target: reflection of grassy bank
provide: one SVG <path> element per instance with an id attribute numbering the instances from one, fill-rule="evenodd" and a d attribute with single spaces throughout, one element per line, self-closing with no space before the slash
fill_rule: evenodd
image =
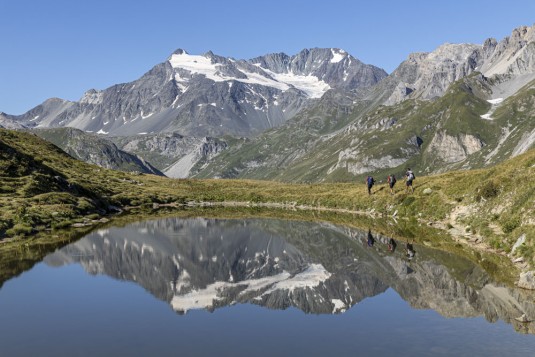
<path id="1" fill-rule="evenodd" d="M 25 240 L 14 240 L 0 245 L 0 287 L 7 280 L 31 268 L 48 254 L 66 245 L 79 239 L 89 232 L 91 228 L 87 227 L 74 230 L 69 230 L 59 231 L 51 234 L 41 233 L 35 236 Z"/>
<path id="2" fill-rule="evenodd" d="M 461 237 L 460 242 L 477 237 L 492 248 L 508 253 L 520 235 L 526 234 L 526 243 L 516 251 L 529 263 L 533 264 L 535 237 L 534 217 L 535 181 L 531 178 L 535 170 L 535 150 L 490 169 L 451 173 L 426 177 L 417 175 L 414 194 L 404 194 L 402 181 L 398 182 L 396 196 L 389 195 L 385 185 L 380 184 L 374 187 L 375 195 L 368 196 L 363 183 L 311 184 L 291 184 L 275 182 L 243 180 L 195 180 L 171 179 L 149 175 L 137 175 L 103 169 L 74 160 L 52 145 L 30 134 L 0 130 L 0 236 L 5 238 L 16 237 L 15 242 L 1 244 L 5 253 L 12 246 L 24 244 L 19 239 L 52 229 L 52 234 L 42 235 L 50 239 L 62 228 L 94 221 L 100 217 L 130 206 L 138 207 L 128 211 L 136 220 L 140 211 L 151 212 L 154 203 L 179 205 L 191 202 L 237 202 L 255 204 L 276 204 L 288 207 L 306 206 L 308 213 L 302 211 L 235 208 L 176 211 L 172 214 L 231 214 L 259 214 L 285 218 L 297 215 L 296 219 L 320 219 L 346 225 L 354 225 L 355 216 L 346 212 L 364 213 L 361 226 L 371 227 L 376 231 L 465 255 L 499 274 L 508 275 L 499 256 L 488 257 L 484 250 L 474 253 L 464 245 L 452 243 L 448 238 L 448 229 Z M 464 208 L 455 217 L 452 212 L 460 207 Z M 318 209 L 339 209 L 337 213 Z M 33 239 L 25 242 L 32 246 L 36 244 Z M 123 219 L 114 219 L 114 224 Z"/>
<path id="3" fill-rule="evenodd" d="M 515 280 L 515 271 L 509 260 L 495 254 L 484 253 L 468 250 L 463 246 L 451 240 L 445 231 L 409 221 L 404 224 L 396 224 L 392 219 L 384 218 L 374 218 L 370 216 L 346 213 L 289 209 L 252 208 L 234 207 L 198 207 L 174 208 L 164 207 L 157 209 L 146 207 L 132 209 L 129 214 L 117 216 L 111 222 L 81 228 L 57 230 L 49 233 L 43 232 L 24 240 L 18 239 L 0 245 L 0 283 L 30 268 L 48 254 L 61 247 L 82 237 L 94 229 L 99 229 L 113 226 L 120 227 L 140 220 L 170 217 L 192 218 L 201 216 L 206 218 L 227 219 L 241 219 L 254 218 L 279 219 L 318 222 L 325 222 L 366 231 L 371 228 L 372 233 L 395 238 L 398 242 L 398 250 L 403 253 L 407 237 L 418 245 L 416 250 L 424 249 L 428 252 L 434 252 L 427 247 L 435 248 L 461 256 L 484 268 L 495 280 L 510 284 Z M 463 269 L 454 267 L 453 272 L 463 275 Z M 437 251 L 438 256 L 445 255 Z"/>

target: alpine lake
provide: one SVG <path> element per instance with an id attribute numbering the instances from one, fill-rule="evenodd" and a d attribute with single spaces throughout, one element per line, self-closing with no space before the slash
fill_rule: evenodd
<path id="1" fill-rule="evenodd" d="M 189 217 L 168 216 L 98 227 L 66 243 L 40 248 L 33 246 L 13 259 L 2 258 L 0 282 L 0 356 L 158 356 L 162 355 L 207 356 L 533 356 L 535 351 L 535 314 L 535 293 L 498 282 L 484 269 L 467 258 L 402 239 L 394 239 L 370 229 L 360 229 L 321 221 L 247 217 L 243 218 Z"/>

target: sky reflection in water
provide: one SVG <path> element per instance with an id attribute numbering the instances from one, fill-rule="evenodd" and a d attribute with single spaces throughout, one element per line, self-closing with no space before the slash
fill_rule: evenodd
<path id="1" fill-rule="evenodd" d="M 530 355 L 535 349 L 535 335 L 516 333 L 511 325 L 501 321 L 489 324 L 482 315 L 490 304 L 485 297 L 490 282 L 482 282 L 481 272 L 472 273 L 473 287 L 467 287 L 447 274 L 440 264 L 430 264 L 425 247 L 416 247 L 417 255 L 410 263 L 418 276 L 399 275 L 400 267 L 406 261 L 401 244 L 396 254 L 390 256 L 378 236 L 373 248 L 366 246 L 367 232 L 350 232 L 338 227 L 308 223 L 257 220 L 253 221 L 173 220 L 146 222 L 93 234 L 49 257 L 29 271 L 5 283 L 0 292 L 0 335 L 2 355 L 83 355 L 98 354 L 158 355 L 171 354 L 196 355 L 394 355 Z M 234 299 L 240 299 L 245 303 L 219 307 L 212 312 L 201 309 L 191 309 L 184 315 L 175 313 L 170 304 L 174 295 L 198 291 L 228 275 L 227 270 L 216 279 L 205 273 L 234 266 L 234 283 L 261 279 L 288 270 L 295 276 L 312 264 L 321 264 L 332 275 L 316 286 L 309 284 L 285 294 L 278 291 L 265 295 L 257 292 L 246 298 L 232 291 L 232 282 L 227 279 L 223 291 Z M 412 308 L 400 295 L 414 304 L 451 292 L 436 292 L 437 286 L 425 286 L 440 277 L 457 292 L 452 294 L 456 299 L 426 302 L 457 315 L 464 303 L 470 317 L 479 307 L 483 311 L 473 318 L 445 318 L 433 310 Z M 155 277 L 164 275 L 164 281 L 176 280 L 186 266 L 190 276 L 190 286 L 162 288 Z M 332 300 L 348 301 L 352 296 L 355 300 L 344 313 L 328 314 L 323 311 L 334 307 Z M 174 269 L 165 270 L 166 263 L 179 253 L 183 259 Z M 81 261 L 87 270 L 108 275 L 90 275 L 78 264 L 70 264 Z M 265 251 L 270 258 L 261 260 L 257 253 Z M 532 308 L 532 304 L 520 300 L 524 309 Z M 109 248 L 99 251 L 98 241 Z M 144 241 L 146 250 L 140 254 Z M 251 261 L 239 263 L 240 258 Z"/>

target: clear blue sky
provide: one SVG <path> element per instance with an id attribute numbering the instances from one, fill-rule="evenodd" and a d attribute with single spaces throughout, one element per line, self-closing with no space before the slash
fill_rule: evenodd
<path id="1" fill-rule="evenodd" d="M 402 1 L 398 0 L 322 0 L 274 0 L 266 1 L 244 0 L 151 0 L 147 1 L 97 0 L 86 1 L 70 0 L 0 0 L 0 111 L 12 114 L 21 114 L 52 96 L 76 101 L 90 88 L 103 89 L 115 84 L 135 80 L 155 65 L 164 61 L 176 48 L 182 48 L 193 54 L 201 54 L 210 50 L 220 55 L 246 59 L 273 52 L 283 52 L 292 55 L 304 48 L 319 47 L 336 47 L 344 49 L 365 63 L 373 64 L 391 72 L 412 52 L 431 51 L 443 43 L 481 43 L 488 37 L 503 38 L 518 26 L 535 23 L 535 0 L 451 0 L 447 1 L 423 0 Z"/>

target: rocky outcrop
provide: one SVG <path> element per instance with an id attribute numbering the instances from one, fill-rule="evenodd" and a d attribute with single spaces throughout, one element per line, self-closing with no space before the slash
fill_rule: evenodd
<path id="1" fill-rule="evenodd" d="M 344 150 L 339 153 L 338 163 L 329 169 L 328 173 L 334 172 L 336 169 L 343 168 L 354 175 L 358 175 L 376 171 L 376 170 L 403 165 L 408 160 L 405 158 L 395 158 L 389 155 L 379 158 L 370 158 L 372 157 L 361 156 L 359 152 L 349 149 L 348 150 Z"/>
<path id="2" fill-rule="evenodd" d="M 525 289 L 531 290 L 535 290 L 535 271 L 529 271 L 520 274 L 520 278 L 517 284 L 518 287 Z"/>
<path id="3" fill-rule="evenodd" d="M 189 177 L 193 168 L 197 165 L 202 165 L 208 162 L 213 158 L 226 149 L 229 145 L 224 141 L 219 139 L 208 137 L 199 137 L 185 136 L 175 132 L 150 135 L 141 135 L 130 137 L 114 137 L 112 138 L 123 150 L 134 153 L 142 157 L 150 158 L 151 162 L 168 176 L 176 178 L 182 178 Z"/>
<path id="4" fill-rule="evenodd" d="M 431 53 L 413 53 L 387 78 L 383 81 L 373 93 L 374 97 L 379 92 L 383 92 L 383 104 L 388 105 L 393 105 L 408 98 L 430 99 L 442 96 L 452 83 L 472 73 L 478 66 L 481 59 L 481 50 L 482 46 L 469 44 L 444 44 Z"/>
<path id="5" fill-rule="evenodd" d="M 127 152 L 120 150 L 114 143 L 107 139 L 93 134 L 86 133 L 80 130 L 71 128 L 58 128 L 54 129 L 33 129 L 31 132 L 56 145 L 73 157 L 80 160 L 106 168 L 130 172 L 136 172 L 163 175 L 163 173 L 142 158 Z"/>
<path id="6" fill-rule="evenodd" d="M 511 36 L 505 38 L 498 43 L 495 39 L 488 39 L 483 45 L 484 63 L 479 70 L 487 77 L 498 75 L 512 75 L 517 76 L 534 72 L 535 64 L 535 26 L 529 27 L 523 26 L 513 30 Z"/>
<path id="7" fill-rule="evenodd" d="M 473 135 L 467 134 L 462 134 L 458 136 L 453 136 L 449 135 L 444 131 L 438 131 L 432 140 L 427 150 L 445 163 L 453 163 L 463 161 L 470 155 L 480 150 L 485 144 L 478 138 Z"/>
<path id="8" fill-rule="evenodd" d="M 523 85 L 533 78 L 535 71 L 535 26 L 529 27 L 523 26 L 513 30 L 511 36 L 505 38 L 499 42 L 492 38 L 487 39 L 482 45 L 466 44 L 445 44 L 439 47 L 435 51 L 427 53 L 413 53 L 387 78 L 379 85 L 380 89 L 373 92 L 374 97 L 380 91 L 384 92 L 382 102 L 386 105 L 393 105 L 408 98 L 430 99 L 442 96 L 452 83 L 477 71 L 488 77 L 495 77 L 498 82 L 504 81 L 509 82 L 518 90 Z M 523 80 L 518 80 L 518 77 L 527 77 Z"/>

